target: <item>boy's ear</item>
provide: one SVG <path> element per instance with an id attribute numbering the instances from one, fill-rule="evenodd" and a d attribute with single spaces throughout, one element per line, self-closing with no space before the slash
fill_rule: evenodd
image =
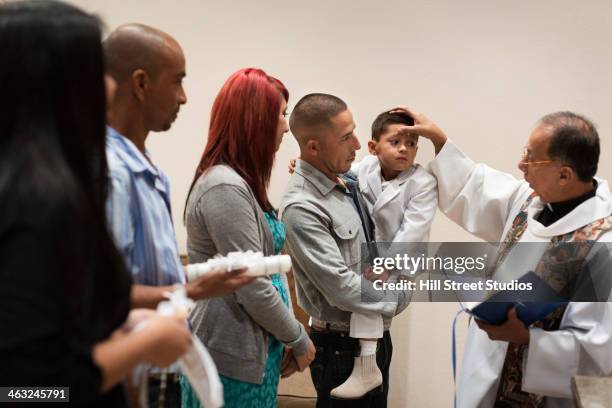
<path id="1" fill-rule="evenodd" d="M 376 148 L 378 142 L 374 140 L 369 140 L 368 143 L 368 147 L 369 153 L 373 155 L 377 155 Z"/>

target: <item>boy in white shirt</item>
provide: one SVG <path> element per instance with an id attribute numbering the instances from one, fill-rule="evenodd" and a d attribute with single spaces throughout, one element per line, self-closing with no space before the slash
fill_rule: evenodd
<path id="1" fill-rule="evenodd" d="M 438 202 L 437 182 L 434 176 L 414 161 L 418 148 L 418 135 L 402 134 L 398 132 L 401 128 L 415 124 L 411 116 L 401 112 L 397 113 L 382 112 L 373 122 L 371 140 L 368 141 L 368 148 L 371 155 L 354 164 L 351 170 L 357 174 L 359 179 L 359 189 L 367 204 L 368 210 L 375 224 L 375 238 L 377 243 L 427 242 L 429 238 L 429 233 Z M 360 356 L 356 357 L 352 373 L 344 383 L 331 391 L 331 397 L 343 399 L 356 399 L 382 384 L 382 375 L 376 362 L 376 350 L 378 338 L 383 337 L 383 321 L 380 315 L 373 316 L 351 313 L 350 337 L 360 339 Z"/>

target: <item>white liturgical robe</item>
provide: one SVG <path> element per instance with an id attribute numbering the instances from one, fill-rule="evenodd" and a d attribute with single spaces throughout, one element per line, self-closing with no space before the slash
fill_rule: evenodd
<path id="1" fill-rule="evenodd" d="M 531 326 L 529 346 L 524 356 L 522 390 L 546 396 L 546 407 L 574 407 L 570 379 L 575 375 L 612 375 L 612 302 L 569 303 L 557 331 L 546 331 Z M 503 240 L 520 208 L 533 191 L 525 181 L 473 161 L 462 152 L 449 139 L 430 165 L 430 169 L 438 180 L 439 206 L 446 215 L 469 232 L 488 242 L 499 242 Z M 493 407 L 495 400 L 508 343 L 500 341 L 493 341 L 472 322 L 470 327 L 461 369 L 457 395 L 457 408 Z M 534 219 L 544 206 L 538 196 L 534 198 L 528 208 L 527 226 L 519 242 L 549 242 L 553 237 L 574 231 L 594 221 L 609 216 L 612 212 L 612 198 L 607 181 L 597 178 L 598 185 L 595 196 L 584 201 L 563 218 L 546 227 Z M 539 259 L 539 255 L 518 260 L 524 264 L 532 262 L 522 270 L 534 269 Z M 607 231 L 601 235 L 599 242 L 612 242 L 612 231 Z M 510 259 L 513 255 L 511 250 L 505 259 Z"/>

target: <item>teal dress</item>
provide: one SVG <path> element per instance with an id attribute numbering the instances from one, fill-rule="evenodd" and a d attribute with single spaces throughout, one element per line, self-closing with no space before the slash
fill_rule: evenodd
<path id="1" fill-rule="evenodd" d="M 269 333 L 269 346 L 262 385 L 233 379 L 220 374 L 220 378 L 223 385 L 225 408 L 273 408 L 277 406 L 277 392 L 280 375 L 280 368 L 285 346 Z M 264 214 L 273 237 L 275 254 L 280 253 L 285 241 L 285 225 L 277 217 L 273 210 Z M 181 376 L 182 402 L 182 408 L 201 408 L 198 398 L 185 377 Z M 289 306 L 289 297 L 279 273 L 271 276 L 272 283 L 278 292 L 285 305 Z"/>

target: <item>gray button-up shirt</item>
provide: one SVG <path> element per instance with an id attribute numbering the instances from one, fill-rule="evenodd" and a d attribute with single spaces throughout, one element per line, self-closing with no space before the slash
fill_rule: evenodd
<path id="1" fill-rule="evenodd" d="M 315 320 L 329 322 L 332 328 L 346 329 L 350 322 L 350 312 L 356 312 L 366 314 L 382 314 L 385 328 L 389 327 L 393 316 L 400 312 L 408 305 L 409 297 L 406 292 L 375 290 L 371 282 L 361 278 L 361 263 L 367 259 L 367 253 L 362 253 L 362 244 L 367 242 L 360 217 L 350 196 L 344 187 L 327 178 L 324 174 L 305 161 L 299 159 L 294 173 L 289 182 L 288 189 L 283 199 L 281 209 L 287 232 L 286 249 L 291 256 L 296 283 L 298 304 Z"/>

